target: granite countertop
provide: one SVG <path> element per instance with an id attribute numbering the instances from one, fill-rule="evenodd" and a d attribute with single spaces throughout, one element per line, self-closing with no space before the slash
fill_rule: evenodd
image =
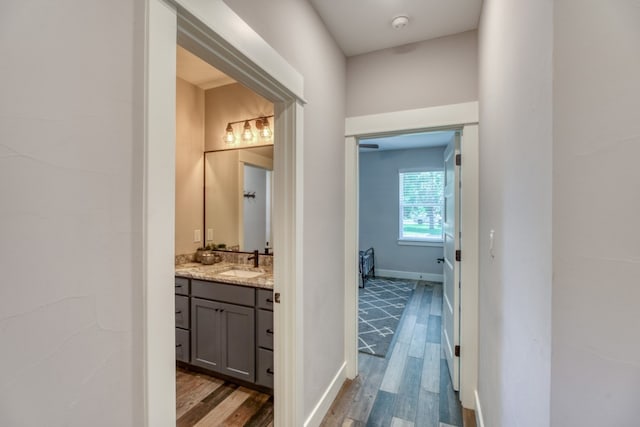
<path id="1" fill-rule="evenodd" d="M 181 277 L 206 280 L 258 288 L 273 289 L 273 275 L 271 269 L 260 267 L 256 268 L 243 264 L 235 264 L 227 262 L 222 262 L 210 265 L 206 265 L 193 262 L 175 265 L 175 275 Z M 228 276 L 220 274 L 230 270 L 240 270 L 254 272 L 260 272 L 264 274 L 250 278 Z"/>

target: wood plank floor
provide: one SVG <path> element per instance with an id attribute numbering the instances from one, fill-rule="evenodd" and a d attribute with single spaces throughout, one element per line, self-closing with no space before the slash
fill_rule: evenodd
<path id="1" fill-rule="evenodd" d="M 261 427 L 273 427 L 273 397 L 266 394 L 217 379 L 208 375 L 189 371 L 178 368 L 176 372 L 176 405 L 177 427 L 197 427 L 221 426 L 238 427 L 242 426 Z"/>
<path id="2" fill-rule="evenodd" d="M 441 324 L 442 286 L 433 282 L 417 281 L 415 291 L 407 306 L 386 358 L 359 353 L 359 374 L 357 378 L 346 383 L 321 424 L 325 427 L 345 426 L 416 427 L 420 426 L 437 427 L 463 426 L 462 409 L 456 393 L 453 389 L 441 345 Z"/>
<path id="3" fill-rule="evenodd" d="M 441 345 L 441 317 L 442 285 L 422 281 L 418 281 L 413 295 L 408 304 L 388 352 L 385 358 L 359 353 L 359 377 L 345 383 L 321 425 L 325 427 L 353 426 L 408 427 L 428 426 L 433 427 L 463 426 L 463 415 L 458 398 L 452 387 Z M 177 401 L 177 427 L 203 426 L 273 426 L 273 397 L 265 394 L 229 383 L 204 374 L 178 369 L 176 375 Z M 476 427 L 473 411 L 464 411 L 464 427 Z"/>

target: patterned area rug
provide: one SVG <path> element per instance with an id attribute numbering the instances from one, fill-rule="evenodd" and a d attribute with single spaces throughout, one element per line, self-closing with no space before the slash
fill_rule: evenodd
<path id="1" fill-rule="evenodd" d="M 372 278 L 367 280 L 365 288 L 359 288 L 359 351 L 370 354 L 385 357 L 390 344 L 406 305 L 414 290 L 416 281 L 412 280 L 385 278 Z"/>

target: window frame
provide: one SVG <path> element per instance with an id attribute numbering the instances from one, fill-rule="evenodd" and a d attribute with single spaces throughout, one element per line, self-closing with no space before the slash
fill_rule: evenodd
<path id="1" fill-rule="evenodd" d="M 408 168 L 398 169 L 398 194 L 397 198 L 398 206 L 398 245 L 413 246 L 431 246 L 442 247 L 444 242 L 444 237 L 442 233 L 439 238 L 433 237 L 427 237 L 423 238 L 419 237 L 407 237 L 403 236 L 403 210 L 406 205 L 402 203 L 403 185 L 403 179 L 402 175 L 408 173 L 433 172 L 441 172 L 443 175 L 443 193 L 445 188 L 444 177 L 444 167 L 421 167 L 419 168 Z M 444 232 L 444 211 L 445 207 L 443 201 L 441 206 L 442 214 L 442 228 Z"/>

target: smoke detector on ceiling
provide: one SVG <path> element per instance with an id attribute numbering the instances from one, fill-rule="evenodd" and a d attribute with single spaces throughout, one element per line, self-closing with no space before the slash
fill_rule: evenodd
<path id="1" fill-rule="evenodd" d="M 395 17 L 392 21 L 391 24 L 394 29 L 400 29 L 405 27 L 408 26 L 409 22 L 409 18 L 406 16 L 403 15 Z"/>

